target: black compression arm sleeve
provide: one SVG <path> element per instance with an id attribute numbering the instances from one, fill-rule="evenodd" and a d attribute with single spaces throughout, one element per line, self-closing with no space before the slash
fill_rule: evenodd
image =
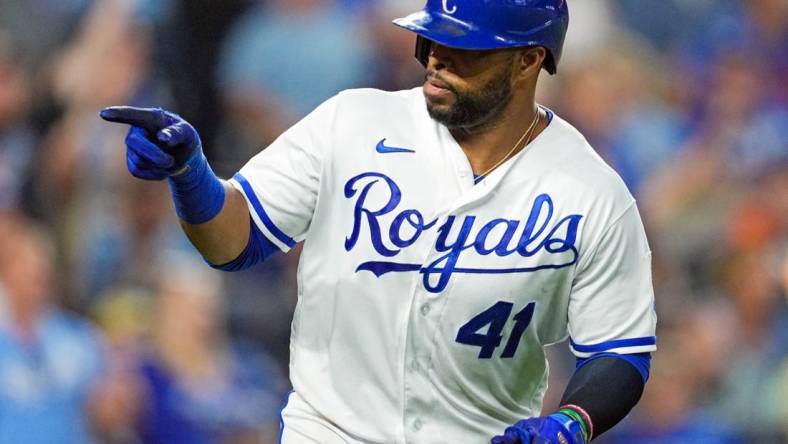
<path id="1" fill-rule="evenodd" d="M 633 365 L 624 360 L 613 357 L 603 357 L 593 360 L 582 366 L 571 378 L 562 398 L 561 405 L 573 404 L 582 408 L 588 413 L 593 424 L 594 437 L 598 436 L 611 428 L 624 418 L 637 403 L 641 397 L 645 384 L 642 377 Z"/>

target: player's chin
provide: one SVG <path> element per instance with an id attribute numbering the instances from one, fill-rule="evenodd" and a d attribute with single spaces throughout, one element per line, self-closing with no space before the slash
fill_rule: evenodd
<path id="1" fill-rule="evenodd" d="M 452 114 L 452 106 L 447 105 L 438 104 L 431 102 L 428 97 L 427 102 L 427 110 L 429 114 L 432 118 L 442 122 L 444 120 L 444 116 L 448 116 Z"/>
<path id="2" fill-rule="evenodd" d="M 453 96 L 451 97 L 442 97 L 444 96 L 434 97 L 429 95 L 425 93 L 425 97 L 428 110 L 431 114 L 440 114 L 451 113 L 453 109 L 455 101 Z"/>

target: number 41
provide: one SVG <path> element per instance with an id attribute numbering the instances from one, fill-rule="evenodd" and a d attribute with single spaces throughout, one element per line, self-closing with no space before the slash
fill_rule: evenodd
<path id="1" fill-rule="evenodd" d="M 502 331 L 513 309 L 514 303 L 500 301 L 474 317 L 460 328 L 456 338 L 456 342 L 463 344 L 481 347 L 478 357 L 480 359 L 490 359 L 494 351 L 500 344 L 503 338 Z M 536 303 L 532 302 L 527 305 L 514 316 L 515 324 L 500 358 L 512 358 L 517 350 L 522 336 L 532 320 Z M 486 325 L 490 325 L 486 333 L 479 333 Z"/>

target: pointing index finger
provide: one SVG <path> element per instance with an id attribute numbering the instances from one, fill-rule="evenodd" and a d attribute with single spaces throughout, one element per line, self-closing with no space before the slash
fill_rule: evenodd
<path id="1" fill-rule="evenodd" d="M 155 134 L 160 130 L 168 126 L 166 115 L 160 108 L 143 108 L 127 106 L 115 106 L 104 108 L 100 113 L 100 117 L 105 120 L 111 122 L 127 124 L 140 127 L 144 129 L 151 134 Z"/>

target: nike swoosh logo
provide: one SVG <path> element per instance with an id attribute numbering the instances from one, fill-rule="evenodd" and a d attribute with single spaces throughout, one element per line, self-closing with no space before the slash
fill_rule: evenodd
<path id="1" fill-rule="evenodd" d="M 415 153 L 415 150 L 403 148 L 394 147 L 386 146 L 385 143 L 386 139 L 384 138 L 378 143 L 376 147 L 376 151 L 383 154 L 394 153 Z"/>

